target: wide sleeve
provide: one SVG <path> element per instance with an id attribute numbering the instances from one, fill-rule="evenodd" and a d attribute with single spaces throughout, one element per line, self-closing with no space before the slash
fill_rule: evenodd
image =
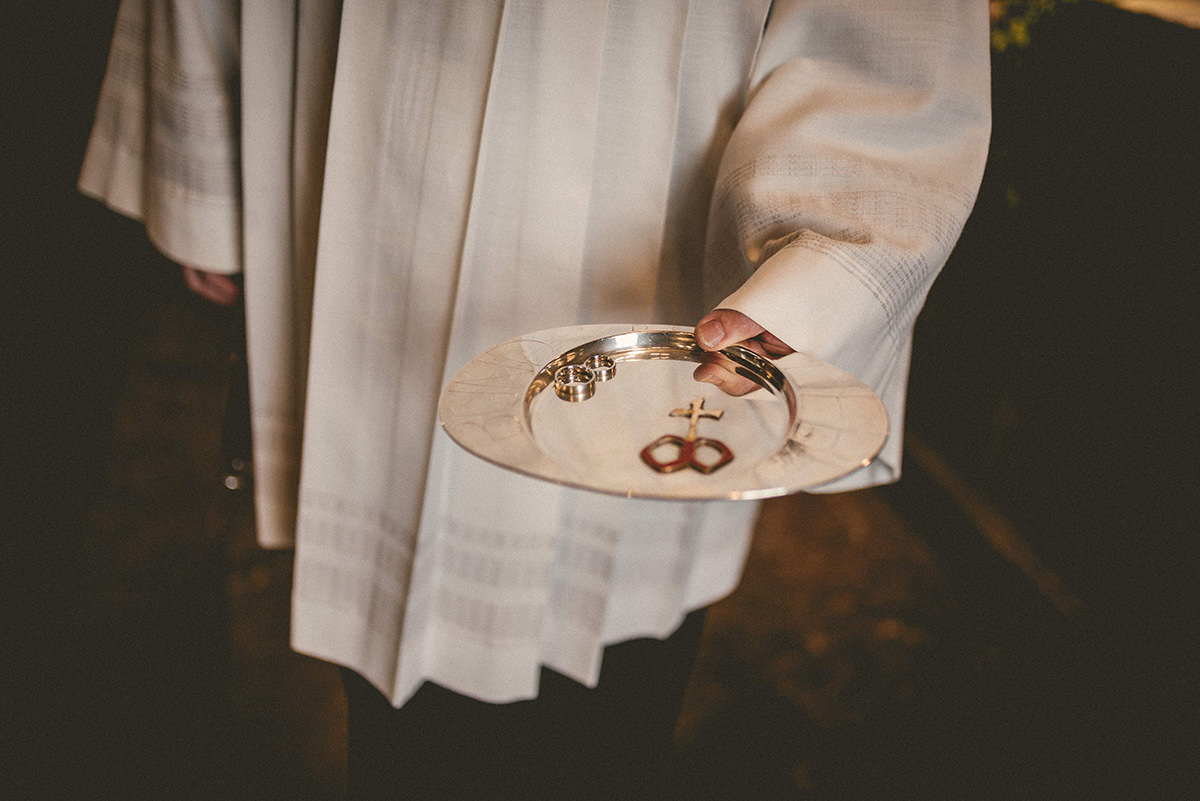
<path id="1" fill-rule="evenodd" d="M 720 307 L 741 311 L 794 348 L 845 369 L 873 388 L 887 405 L 892 431 L 878 461 L 827 489 L 846 489 L 891 481 L 899 477 L 904 404 L 913 324 L 931 284 L 948 257 L 973 206 L 985 162 L 990 129 L 988 8 L 978 0 L 894 0 L 866 3 L 790 0 L 773 4 L 743 112 L 724 153 L 713 198 L 705 270 L 707 286 Z"/>
<path id="2" fill-rule="evenodd" d="M 203 2 L 199 0 L 121 0 L 95 118 L 79 180 L 79 189 L 123 214 L 143 221 L 152 242 L 171 259 L 213 272 L 239 272 L 242 262 L 238 119 L 239 4 L 234 0 Z"/>

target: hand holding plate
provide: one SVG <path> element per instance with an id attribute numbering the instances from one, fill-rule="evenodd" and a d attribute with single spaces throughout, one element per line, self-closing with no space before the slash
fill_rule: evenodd
<path id="1" fill-rule="evenodd" d="M 794 350 L 743 313 L 730 309 L 716 309 L 700 320 L 694 333 L 697 342 L 704 351 L 714 352 L 733 345 L 741 345 L 764 357 L 773 359 L 792 354 Z M 696 381 L 714 385 L 730 396 L 739 397 L 750 393 L 760 388 L 759 384 L 725 368 L 719 360 L 709 359 L 701 363 L 692 374 Z"/>

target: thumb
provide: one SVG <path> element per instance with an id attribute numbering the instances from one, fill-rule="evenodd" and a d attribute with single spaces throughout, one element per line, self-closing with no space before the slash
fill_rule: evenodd
<path id="1" fill-rule="evenodd" d="M 757 337 L 764 333 L 765 329 L 753 320 L 740 312 L 729 309 L 716 309 L 701 319 L 695 329 L 696 340 L 704 350 L 713 351 Z"/>

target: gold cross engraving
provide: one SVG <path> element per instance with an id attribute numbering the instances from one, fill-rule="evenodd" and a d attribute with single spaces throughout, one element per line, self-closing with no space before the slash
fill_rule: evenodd
<path id="1" fill-rule="evenodd" d="M 678 408 L 671 411 L 670 416 L 675 417 L 689 417 L 689 429 L 684 439 L 695 442 L 698 422 L 702 418 L 710 418 L 718 421 L 724 414 L 724 410 L 704 410 L 704 398 L 692 400 L 688 408 Z"/>

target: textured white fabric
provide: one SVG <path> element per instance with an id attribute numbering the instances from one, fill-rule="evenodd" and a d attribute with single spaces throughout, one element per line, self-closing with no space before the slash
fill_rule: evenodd
<path id="1" fill-rule="evenodd" d="M 236 66 L 238 54 L 236 7 L 232 4 L 124 2 L 120 5 L 110 55 L 80 179 L 80 190 L 103 200 L 121 213 L 143 220 L 152 241 L 168 256 L 220 273 L 238 273 L 241 263 L 241 224 L 236 121 Z"/>
<path id="2" fill-rule="evenodd" d="M 685 612 L 730 592 L 738 580 L 755 511 L 753 504 L 630 501 L 552 487 L 493 468 L 455 448 L 436 427 L 436 400 L 442 383 L 472 356 L 505 339 L 542 328 L 588 322 L 692 323 L 715 304 L 740 309 L 795 347 L 850 370 L 882 393 L 896 430 L 880 461 L 830 489 L 888 481 L 898 476 L 903 399 L 913 319 L 967 216 L 982 170 L 988 136 L 987 9 L 974 0 L 890 0 L 886 2 L 672 0 L 344 3 L 243 4 L 240 32 L 229 14 L 187 11 L 191 4 L 126 0 L 80 186 L 125 213 L 143 217 L 162 249 L 182 261 L 225 272 L 245 268 L 254 415 L 260 537 L 266 545 L 289 543 L 300 466 L 292 640 L 296 649 L 356 668 L 399 705 L 426 679 L 493 702 L 533 696 L 543 663 L 589 684 L 597 679 L 602 645 L 631 637 L 669 634 Z M 240 88 L 222 52 L 241 55 L 242 122 L 210 130 L 213 142 L 179 139 L 137 87 L 164 70 L 226 79 L 225 109 Z M 160 186 L 195 164 L 225 164 L 234 176 L 240 143 L 243 192 L 224 192 L 216 181 L 183 184 L 189 205 L 131 188 Z M 221 109 L 222 93 L 193 92 L 190 78 L 163 91 L 167 109 Z M 160 17 L 188 30 L 172 42 L 193 44 L 186 57 L 156 41 Z M 144 129 L 173 143 L 170 158 L 150 158 L 137 136 Z M 137 48 L 170 51 L 135 70 Z"/>

